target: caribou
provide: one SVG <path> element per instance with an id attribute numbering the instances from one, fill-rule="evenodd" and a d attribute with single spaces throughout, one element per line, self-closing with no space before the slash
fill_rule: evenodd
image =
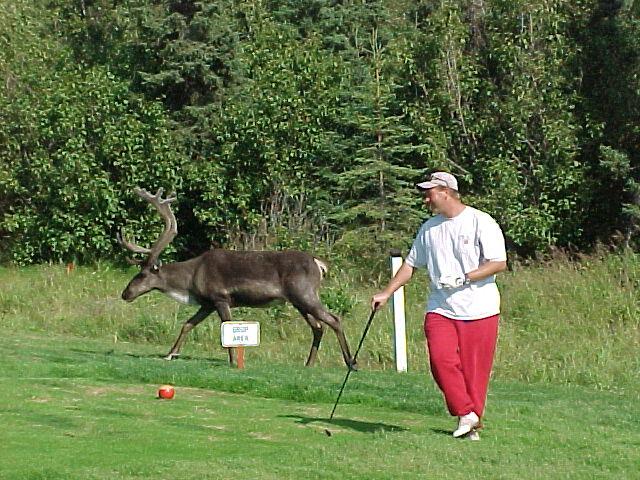
<path id="1" fill-rule="evenodd" d="M 177 199 L 175 193 L 163 198 L 163 188 L 158 189 L 155 195 L 136 187 L 135 192 L 155 208 L 165 222 L 164 230 L 150 248 L 142 247 L 127 240 L 122 231 L 117 234 L 118 242 L 130 252 L 147 255 L 143 260 L 129 260 L 141 266 L 141 270 L 128 284 L 121 295 L 123 300 L 130 302 L 147 293 L 156 290 L 181 303 L 198 305 L 199 309 L 192 317 L 185 321 L 172 348 L 164 358 L 170 360 L 178 357 L 185 338 L 190 331 L 215 311 L 223 323 L 232 320 L 231 309 L 235 307 L 256 307 L 265 306 L 275 301 L 287 301 L 296 308 L 311 328 L 313 335 L 311 349 L 305 364 L 309 366 L 314 364 L 323 334 L 323 324 L 328 325 L 336 334 L 345 363 L 349 369 L 356 369 L 339 317 L 329 311 L 320 300 L 318 292 L 323 277 L 327 271 L 327 265 L 321 260 L 308 253 L 300 251 L 239 251 L 220 249 L 212 249 L 196 257 L 185 261 L 163 264 L 159 260 L 160 253 L 170 244 L 178 232 L 176 219 L 170 204 Z M 234 348 L 228 348 L 229 364 L 235 365 Z"/>

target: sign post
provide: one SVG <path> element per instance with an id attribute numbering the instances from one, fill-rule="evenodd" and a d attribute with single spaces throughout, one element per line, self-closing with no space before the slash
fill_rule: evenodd
<path id="1" fill-rule="evenodd" d="M 407 372 L 407 366 L 406 331 L 405 322 L 404 287 L 401 287 L 393 293 L 392 301 L 394 318 L 394 343 L 396 370 L 399 372 Z M 395 249 L 390 251 L 392 274 L 392 278 L 397 273 L 403 262 L 400 250 Z"/>
<path id="2" fill-rule="evenodd" d="M 240 369 L 244 369 L 244 346 L 240 345 L 242 346 L 236 347 L 237 359 L 237 368 Z"/>
<path id="3" fill-rule="evenodd" d="M 237 348 L 237 365 L 238 369 L 244 369 L 244 346 L 258 346 L 260 342 L 260 327 L 259 322 L 228 321 L 221 323 L 221 342 L 223 347 L 228 348 Z"/>

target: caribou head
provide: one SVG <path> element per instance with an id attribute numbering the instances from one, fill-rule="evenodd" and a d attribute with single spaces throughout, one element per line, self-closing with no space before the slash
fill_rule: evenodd
<path id="1" fill-rule="evenodd" d="M 165 222 L 165 229 L 150 249 L 136 245 L 125 238 L 123 232 L 117 234 L 118 241 L 124 247 L 134 253 L 144 254 L 148 256 L 143 260 L 137 260 L 129 259 L 130 263 L 141 265 L 141 270 L 129 283 L 122 293 L 122 298 L 126 301 L 132 301 L 138 297 L 155 289 L 163 290 L 167 283 L 159 257 L 160 253 L 169 245 L 177 234 L 177 223 L 170 205 L 176 198 L 175 193 L 162 199 L 163 189 L 159 188 L 154 196 L 144 189 L 136 188 L 135 193 L 155 207 Z"/>

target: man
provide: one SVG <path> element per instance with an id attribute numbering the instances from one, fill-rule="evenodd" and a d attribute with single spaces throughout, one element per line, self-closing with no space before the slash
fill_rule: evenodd
<path id="1" fill-rule="evenodd" d="M 458 425 L 452 436 L 477 440 L 485 405 L 488 384 L 496 346 L 500 306 L 500 297 L 495 281 L 495 274 L 506 269 L 506 253 L 503 233 L 493 218 L 480 210 L 467 206 L 461 201 L 456 178 L 447 172 L 436 172 L 426 181 L 416 186 L 424 194 L 424 202 L 435 215 L 422 225 L 403 264 L 385 289 L 372 297 L 372 308 L 377 309 L 385 305 L 392 294 L 411 279 L 415 268 L 428 268 L 430 280 L 430 292 L 427 304 L 424 326 L 431 370 L 436 382 L 443 393 L 449 412 L 458 418 Z"/>

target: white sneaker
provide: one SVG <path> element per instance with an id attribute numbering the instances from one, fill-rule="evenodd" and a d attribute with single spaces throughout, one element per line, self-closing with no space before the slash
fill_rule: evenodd
<path id="1" fill-rule="evenodd" d="M 480 436 L 478 431 L 474 429 L 475 430 L 470 430 L 472 431 L 467 434 L 466 438 L 473 441 L 478 441 L 480 440 Z"/>
<path id="2" fill-rule="evenodd" d="M 458 428 L 453 432 L 453 437 L 457 438 L 467 434 L 473 430 L 479 423 L 479 418 L 474 411 L 469 413 L 459 418 Z"/>

